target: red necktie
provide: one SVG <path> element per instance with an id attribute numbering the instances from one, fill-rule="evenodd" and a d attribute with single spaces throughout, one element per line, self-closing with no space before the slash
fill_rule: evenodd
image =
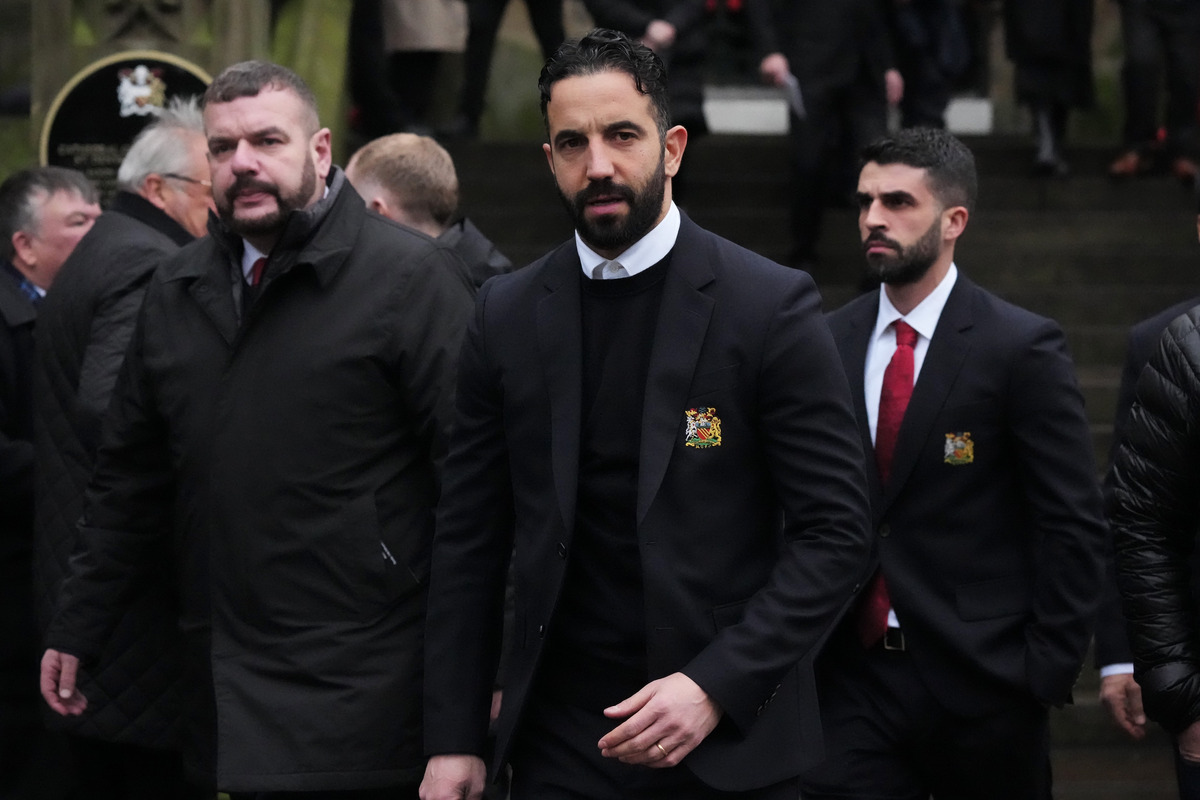
<path id="1" fill-rule="evenodd" d="M 901 319 L 894 322 L 896 349 L 884 373 L 877 418 L 875 453 L 881 481 L 885 486 L 888 481 L 897 437 L 905 411 L 912 394 L 914 379 L 914 348 L 919 334 Z M 882 570 L 877 570 L 863 598 L 858 620 L 858 631 L 864 646 L 871 647 L 886 633 L 888 612 L 891 604 Z"/>
<path id="2" fill-rule="evenodd" d="M 267 257 L 260 257 L 252 263 L 250 275 L 250 286 L 258 286 L 261 280 L 267 261 Z"/>

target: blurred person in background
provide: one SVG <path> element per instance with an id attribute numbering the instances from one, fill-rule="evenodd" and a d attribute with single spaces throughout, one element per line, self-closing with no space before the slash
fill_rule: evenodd
<path id="1" fill-rule="evenodd" d="M 196 99 L 176 99 L 136 137 L 117 171 L 118 193 L 62 267 L 39 314 L 35 372 L 35 565 L 39 620 L 43 633 L 53 617 L 61 585 L 77 541 L 77 524 L 84 508 L 84 492 L 94 464 L 103 419 L 151 276 L 160 263 L 194 238 L 205 235 L 209 212 L 214 206 L 202 119 Z M 86 714 L 77 718 L 46 714 L 50 728 L 66 731 L 78 779 L 94 800 L 203 797 L 185 783 L 179 750 L 182 709 L 179 692 L 182 679 L 174 588 L 178 580 L 165 539 L 153 558 L 158 568 L 143 581 L 104 649 L 77 677 L 80 688 L 91 700 Z"/>

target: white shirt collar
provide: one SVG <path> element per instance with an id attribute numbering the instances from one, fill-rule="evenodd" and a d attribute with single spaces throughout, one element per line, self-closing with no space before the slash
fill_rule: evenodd
<path id="1" fill-rule="evenodd" d="M 681 223 L 680 213 L 673 200 L 663 220 L 639 240 L 621 254 L 617 258 L 629 276 L 633 276 L 661 261 L 673 249 Z M 607 260 L 587 246 L 576 231 L 575 238 L 577 250 L 585 277 L 591 278 L 595 267 Z"/>
<path id="2" fill-rule="evenodd" d="M 249 282 L 253 264 L 259 257 L 268 257 L 269 253 L 263 253 L 256 248 L 248 241 L 243 238 L 243 248 L 242 269 L 244 278 Z"/>
<path id="3" fill-rule="evenodd" d="M 903 319 L 926 341 L 931 340 L 942 311 L 957 279 L 957 267 L 952 262 L 946 274 L 936 287 L 911 311 L 906 315 L 902 315 L 891 302 L 882 286 L 879 293 L 880 301 L 873 339 L 878 340 L 884 335 L 890 325 L 897 320 Z"/>

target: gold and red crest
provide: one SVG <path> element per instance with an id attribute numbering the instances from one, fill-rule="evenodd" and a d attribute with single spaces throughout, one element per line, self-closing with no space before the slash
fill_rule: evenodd
<path id="1" fill-rule="evenodd" d="M 704 448 L 721 446 L 721 422 L 714 407 L 701 407 L 691 409 L 685 411 L 686 420 L 685 445 L 689 447 Z"/>

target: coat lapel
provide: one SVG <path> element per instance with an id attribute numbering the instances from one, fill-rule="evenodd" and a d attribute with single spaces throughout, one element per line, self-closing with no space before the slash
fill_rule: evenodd
<path id="1" fill-rule="evenodd" d="M 973 324 L 970 310 L 973 297 L 973 285 L 960 273 L 941 314 L 899 431 L 892 464 L 891 477 L 884 496 L 884 511 L 903 487 L 916 465 L 919 456 L 931 436 L 933 423 L 941 412 L 970 350 L 969 331 Z"/>
<path id="2" fill-rule="evenodd" d="M 537 304 L 536 321 L 539 352 L 549 397 L 551 426 L 553 473 L 565 530 L 573 531 L 578 479 L 582 399 L 582 344 L 580 287 L 581 271 L 577 252 L 572 241 L 562 247 L 547 263 L 545 281 L 546 294 Z"/>
<path id="3" fill-rule="evenodd" d="M 637 512 L 637 523 L 641 524 L 661 484 L 683 424 L 688 393 L 706 335 L 714 304 L 713 298 L 702 290 L 716 279 L 701 230 L 684 215 L 676 243 L 671 254 L 652 347 L 643 408 Z"/>
<path id="4" fill-rule="evenodd" d="M 865 364 L 868 347 L 878 313 L 878 293 L 873 303 L 863 302 L 855 315 L 848 319 L 848 328 L 837 345 L 843 359 L 854 402 L 857 425 L 866 458 L 866 468 L 873 509 L 878 505 L 883 492 L 875 457 L 868 419 L 865 392 Z"/>

